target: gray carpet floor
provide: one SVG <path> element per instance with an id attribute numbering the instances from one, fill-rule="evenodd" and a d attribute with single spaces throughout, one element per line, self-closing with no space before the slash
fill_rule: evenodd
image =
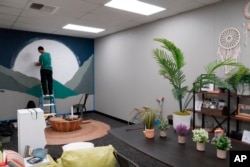
<path id="1" fill-rule="evenodd" d="M 138 164 L 139 166 L 144 167 L 168 167 L 168 165 L 166 165 L 152 158 L 144 153 L 137 150 L 118 139 L 113 136 L 109 134 L 101 138 L 90 141 L 90 142 L 94 143 L 95 146 L 103 146 L 111 144 L 118 151 L 126 156 L 130 159 Z M 97 112 L 85 112 L 83 116 L 83 119 L 92 119 L 104 122 L 108 124 L 113 128 L 119 128 L 117 127 L 127 126 L 127 122 L 120 121 L 99 113 Z M 48 148 L 48 153 L 55 159 L 59 158 L 61 156 L 62 152 L 62 146 L 64 145 L 46 145 L 47 150 Z M 11 138 L 10 142 L 6 143 L 3 144 L 3 149 L 9 149 L 17 151 L 18 150 L 18 146 L 17 131 L 11 136 Z"/>

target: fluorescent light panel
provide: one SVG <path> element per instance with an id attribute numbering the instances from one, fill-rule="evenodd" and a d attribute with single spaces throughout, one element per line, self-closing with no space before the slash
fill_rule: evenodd
<path id="1" fill-rule="evenodd" d="M 75 30 L 76 31 L 81 31 L 94 33 L 98 33 L 103 31 L 106 29 L 103 29 L 91 27 L 84 26 L 71 24 L 68 24 L 64 26 L 63 29 Z"/>
<path id="2" fill-rule="evenodd" d="M 141 2 L 137 0 L 113 0 L 109 2 L 104 5 L 106 6 L 118 9 L 127 11 L 144 15 L 151 15 L 162 11 L 167 9 L 158 6 L 152 5 L 147 3 Z"/>

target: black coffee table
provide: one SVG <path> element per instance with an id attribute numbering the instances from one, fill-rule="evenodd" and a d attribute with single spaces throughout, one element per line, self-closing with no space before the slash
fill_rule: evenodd
<path id="1" fill-rule="evenodd" d="M 186 144 L 179 144 L 177 141 L 177 135 L 174 131 L 172 127 L 168 130 L 166 139 L 160 137 L 157 129 L 156 134 L 154 139 L 146 139 L 143 134 L 143 124 L 136 124 L 134 125 L 129 125 L 124 127 L 111 129 L 109 134 L 111 134 L 134 148 L 168 165 L 176 167 L 229 167 L 229 153 L 228 151 L 227 159 L 223 160 L 216 158 L 216 148 L 208 142 L 206 145 L 206 151 L 202 152 L 196 150 L 196 143 L 192 141 L 192 131 L 186 138 Z M 250 150 L 250 145 L 246 144 L 236 141 L 232 141 L 232 146 L 233 146 L 232 150 Z"/>

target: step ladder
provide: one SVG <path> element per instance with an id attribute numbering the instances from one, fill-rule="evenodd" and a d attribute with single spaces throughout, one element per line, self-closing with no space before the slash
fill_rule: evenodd
<path id="1" fill-rule="evenodd" d="M 55 99 L 54 94 L 50 95 L 42 95 L 39 99 L 39 105 L 42 110 L 45 111 L 45 108 L 49 108 L 49 113 L 55 113 L 53 114 L 57 115 L 56 103 Z M 54 108 L 54 112 L 52 111 Z"/>

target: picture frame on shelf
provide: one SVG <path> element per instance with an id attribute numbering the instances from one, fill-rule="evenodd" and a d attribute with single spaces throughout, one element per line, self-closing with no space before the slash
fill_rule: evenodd
<path id="1" fill-rule="evenodd" d="M 204 92 L 214 91 L 215 87 L 214 81 L 213 83 L 208 83 L 204 85 L 204 86 L 200 88 L 200 91 L 206 91 Z M 206 82 L 206 80 L 207 74 L 201 74 L 201 83 L 199 84 L 202 84 L 202 82 Z M 214 74 L 210 74 L 212 77 L 216 75 Z"/>
<path id="2" fill-rule="evenodd" d="M 250 131 L 244 130 L 243 129 L 242 142 L 244 142 L 250 144 Z"/>
<path id="3" fill-rule="evenodd" d="M 238 104 L 238 109 L 236 117 L 237 116 L 238 117 L 242 117 L 250 120 L 250 104 Z"/>

